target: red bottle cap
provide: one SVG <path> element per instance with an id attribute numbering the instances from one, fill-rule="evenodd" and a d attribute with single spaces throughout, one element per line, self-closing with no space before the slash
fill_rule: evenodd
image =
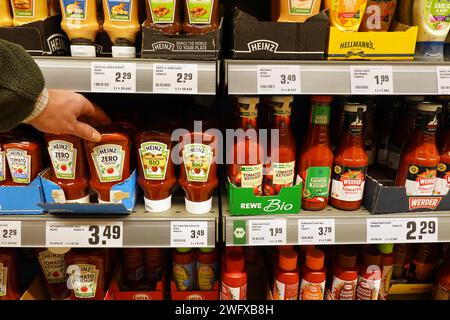
<path id="1" fill-rule="evenodd" d="M 284 250 L 280 252 L 279 259 L 279 267 L 284 270 L 288 271 L 292 271 L 296 269 L 297 267 L 297 255 L 295 251 L 293 250 Z"/>
<path id="2" fill-rule="evenodd" d="M 306 260 L 305 264 L 307 265 L 305 266 L 311 270 L 316 270 L 314 271 L 321 270 L 324 266 L 324 261 L 325 257 L 324 252 L 318 249 L 311 249 L 307 251 Z"/>
<path id="3" fill-rule="evenodd" d="M 227 254 L 226 259 L 226 268 L 227 272 L 243 272 L 244 270 L 244 257 L 242 253 L 236 252 L 231 252 Z"/>
<path id="4" fill-rule="evenodd" d="M 328 103 L 332 102 L 333 98 L 332 96 L 328 96 L 324 95 L 326 96 L 313 96 L 311 97 L 311 101 L 319 102 L 323 102 Z"/>

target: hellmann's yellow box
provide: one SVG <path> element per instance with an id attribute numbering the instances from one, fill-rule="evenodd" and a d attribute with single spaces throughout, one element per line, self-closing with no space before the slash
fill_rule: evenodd
<path id="1" fill-rule="evenodd" d="M 327 60 L 413 60 L 414 56 L 418 27 L 410 27 L 407 31 L 375 32 L 344 32 L 334 27 L 330 27 L 330 31 Z"/>

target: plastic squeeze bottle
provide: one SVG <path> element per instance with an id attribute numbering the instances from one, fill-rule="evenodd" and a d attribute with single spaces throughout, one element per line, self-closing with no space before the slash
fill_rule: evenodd
<path id="1" fill-rule="evenodd" d="M 381 271 L 380 267 L 381 261 L 381 255 L 378 249 L 374 247 L 367 247 L 363 252 L 363 259 L 358 279 L 358 283 L 356 293 L 356 300 L 378 300 L 379 293 L 381 281 Z"/>
<path id="2" fill-rule="evenodd" d="M 293 250 L 282 250 L 279 254 L 279 258 L 278 265 L 275 269 L 275 275 L 273 287 L 273 300 L 298 300 L 299 278 L 299 269 L 297 265 L 297 253 Z"/>
<path id="3" fill-rule="evenodd" d="M 217 279 L 218 266 L 218 262 L 217 251 L 213 248 L 202 248 L 197 251 L 196 256 L 196 278 L 197 280 L 196 285 L 198 290 L 203 291 L 208 291 L 213 290 L 214 283 Z"/>
<path id="4" fill-rule="evenodd" d="M 390 287 L 393 270 L 394 269 L 395 255 L 393 252 L 394 244 L 378 244 L 378 248 L 382 254 L 381 259 L 382 273 L 381 278 L 381 282 L 379 296 L 379 300 L 385 300 L 387 299 Z"/>
<path id="5" fill-rule="evenodd" d="M 177 248 L 173 253 L 173 278 L 179 291 L 192 291 L 194 287 L 195 275 L 194 271 L 195 269 L 195 253 L 192 249 L 188 248 Z"/>
<path id="6" fill-rule="evenodd" d="M 225 269 L 222 275 L 222 283 L 220 297 L 221 300 L 247 300 L 247 274 L 245 268 L 244 257 L 242 253 L 236 251 L 232 251 L 227 253 L 225 261 Z"/>
<path id="7" fill-rule="evenodd" d="M 355 296 L 358 278 L 358 269 L 356 265 L 357 257 L 356 251 L 350 247 L 344 247 L 339 253 L 336 261 L 334 265 L 334 274 L 330 292 L 327 296 L 327 300 L 354 300 Z"/>
<path id="8" fill-rule="evenodd" d="M 305 263 L 302 268 L 302 277 L 301 281 L 300 288 L 299 300 L 324 300 L 326 277 L 326 268 L 324 263 L 325 257 L 324 252 L 318 249 L 312 249 L 308 250 Z"/>

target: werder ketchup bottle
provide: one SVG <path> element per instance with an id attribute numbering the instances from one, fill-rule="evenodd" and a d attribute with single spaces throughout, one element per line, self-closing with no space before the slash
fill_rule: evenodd
<path id="1" fill-rule="evenodd" d="M 447 195 L 450 188 L 450 112 L 449 105 L 447 105 L 445 115 L 441 118 L 443 118 L 443 124 L 441 130 L 442 134 L 440 135 L 441 139 L 440 160 L 437 171 L 437 176 L 435 185 L 433 193 L 437 195 Z"/>
<path id="2" fill-rule="evenodd" d="M 362 134 L 363 126 L 363 114 L 366 110 L 366 105 L 355 103 L 347 103 L 344 107 L 344 115 L 345 119 L 344 126 L 345 132 L 335 153 L 332 177 L 331 197 L 330 204 L 335 207 L 342 210 L 356 210 L 360 208 L 362 203 L 365 181 L 365 175 L 368 163 L 368 157 L 365 150 L 364 141 Z"/>
<path id="3" fill-rule="evenodd" d="M 441 105 L 427 102 L 418 103 L 417 110 L 418 114 L 416 120 L 414 133 L 401 155 L 399 167 L 395 184 L 398 186 L 405 186 L 406 190 L 406 195 L 411 196 L 428 196 L 432 195 L 435 186 L 437 169 L 440 158 L 436 143 L 437 112 Z"/>

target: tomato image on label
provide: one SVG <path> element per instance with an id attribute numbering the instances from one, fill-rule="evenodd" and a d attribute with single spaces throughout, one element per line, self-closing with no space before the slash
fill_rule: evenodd
<path id="1" fill-rule="evenodd" d="M 109 144 L 105 144 L 94 148 L 91 155 L 95 166 L 98 177 L 101 182 L 111 182 L 118 181 L 122 180 L 125 152 L 120 145 Z"/>
<path id="2" fill-rule="evenodd" d="M 31 157 L 26 150 L 18 149 L 8 149 L 6 152 L 6 156 L 12 179 L 16 183 L 21 183 L 26 184 L 30 183 L 31 163 Z"/>
<path id="3" fill-rule="evenodd" d="M 48 283 L 61 283 L 66 281 L 65 272 L 65 266 L 64 255 L 55 254 L 48 250 L 39 252 L 38 260 L 42 269 L 44 275 Z"/>
<path id="4" fill-rule="evenodd" d="M 78 298 L 91 298 L 95 297 L 99 272 L 95 265 L 83 264 L 78 264 L 76 265 L 72 265 L 67 268 L 67 272 L 69 276 L 70 282 L 75 295 Z"/>
<path id="5" fill-rule="evenodd" d="M 365 177 L 366 167 L 345 167 L 339 165 L 335 165 L 333 169 L 332 185 L 331 192 L 331 196 L 337 199 L 347 201 L 358 201 L 362 199 L 364 190 L 365 181 Z"/>
<path id="6" fill-rule="evenodd" d="M 437 195 L 447 195 L 450 188 L 450 164 L 444 163 L 440 163 L 438 166 L 437 171 L 436 180 L 433 193 Z"/>
<path id="7" fill-rule="evenodd" d="M 207 182 L 212 161 L 213 157 L 213 153 L 210 146 L 202 144 L 187 144 L 183 149 L 183 161 L 184 161 L 187 179 L 188 181 L 203 182 Z"/>
<path id="8" fill-rule="evenodd" d="M 437 167 L 428 167 L 422 166 L 410 165 L 408 168 L 408 173 L 407 178 L 405 183 L 406 193 L 409 196 L 425 196 L 433 194 L 433 190 L 435 186 L 437 171 Z"/>

